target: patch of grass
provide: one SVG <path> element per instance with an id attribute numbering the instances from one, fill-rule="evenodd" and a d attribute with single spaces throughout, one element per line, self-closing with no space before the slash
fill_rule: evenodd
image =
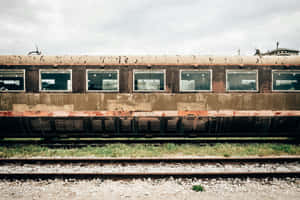
<path id="1" fill-rule="evenodd" d="M 230 154 L 225 153 L 223 156 L 226 157 L 230 157 Z"/>
<path id="2" fill-rule="evenodd" d="M 197 192 L 201 192 L 205 191 L 203 186 L 199 185 L 194 185 L 192 186 L 192 190 L 193 190 Z"/>
<path id="3" fill-rule="evenodd" d="M 272 144 L 268 143 L 240 144 L 218 143 L 214 145 L 180 144 L 167 143 L 162 145 L 148 144 L 124 144 L 119 143 L 115 144 L 109 144 L 99 147 L 93 147 L 89 146 L 81 148 L 66 149 L 58 148 L 52 148 L 42 147 L 38 145 L 20 145 L 7 147 L 3 146 L 0 146 L 0 157 L 35 157 L 40 156 L 49 157 L 53 157 L 57 156 L 62 157 L 149 157 L 194 156 L 222 156 L 226 157 L 237 156 L 265 156 L 288 155 L 300 155 L 300 145 L 290 144 Z"/>

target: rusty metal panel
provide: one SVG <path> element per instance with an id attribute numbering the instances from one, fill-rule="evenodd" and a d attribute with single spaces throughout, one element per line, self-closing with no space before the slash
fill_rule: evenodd
<path id="1" fill-rule="evenodd" d="M 83 120 L 79 119 L 74 120 L 68 119 L 58 119 L 56 120 L 55 121 L 55 127 L 56 131 L 63 132 L 73 132 L 77 131 L 81 132 L 84 131 Z"/>
<path id="2" fill-rule="evenodd" d="M 5 134 L 9 134 L 18 133 L 24 135 L 25 135 L 25 131 L 23 125 L 23 121 L 21 117 L 11 118 L 3 117 L 5 118 L 0 118 L 0 126 L 1 128 L 0 135 L 4 136 Z"/>
<path id="3" fill-rule="evenodd" d="M 296 117 L 283 117 L 285 118 L 279 117 L 273 117 L 271 122 L 270 131 L 275 132 L 293 132 L 293 130 L 299 130 L 298 134 L 300 135 L 300 118 Z"/>
<path id="4" fill-rule="evenodd" d="M 72 91 L 76 93 L 81 93 L 85 92 L 86 78 L 85 73 L 86 73 L 84 69 L 85 68 L 73 68 L 72 71 L 72 81 L 73 79 L 72 87 Z"/>
<path id="5" fill-rule="evenodd" d="M 133 123 L 132 119 L 127 119 L 121 118 L 120 121 L 121 119 L 120 126 L 120 132 L 130 133 L 133 132 L 132 125 L 133 127 Z"/>
<path id="6" fill-rule="evenodd" d="M 104 132 L 103 125 L 103 120 L 101 119 L 93 119 L 92 122 L 92 131 L 95 132 L 100 132 L 100 133 Z"/>
<path id="7" fill-rule="evenodd" d="M 213 85 L 212 86 L 212 91 L 215 93 L 221 93 L 225 92 L 225 67 L 223 66 L 218 66 L 213 69 L 212 76 Z"/>
<path id="8" fill-rule="evenodd" d="M 47 132 L 51 131 L 51 126 L 50 121 L 49 119 L 37 118 L 36 119 L 32 119 L 30 120 L 33 133 L 34 132 Z"/>
<path id="9" fill-rule="evenodd" d="M 25 78 L 26 80 L 26 92 L 39 92 L 39 74 L 38 70 L 30 69 L 26 68 L 25 72 L 26 74 Z"/>
<path id="10" fill-rule="evenodd" d="M 270 68 L 269 68 L 265 66 L 259 68 L 259 91 L 262 93 L 267 93 L 271 92 L 271 72 Z"/>
<path id="11" fill-rule="evenodd" d="M 149 129 L 148 125 L 148 121 L 145 119 L 139 119 L 137 123 L 138 125 L 138 132 L 141 133 L 146 133 L 150 132 Z"/>
<path id="12" fill-rule="evenodd" d="M 63 94 L 59 93 L 55 94 L 49 93 L 40 94 L 36 93 L 26 93 L 22 94 L 16 93 L 0 93 L 0 110 L 5 111 L 12 111 L 14 106 L 22 104 L 25 111 L 35 110 L 39 108 L 41 112 L 46 111 L 56 110 L 61 107 L 62 111 L 66 109 L 76 111 L 113 111 L 120 115 L 122 112 L 139 111 L 168 111 L 191 110 L 199 111 L 200 110 L 234 110 L 238 111 L 243 110 L 255 110 L 259 111 L 266 110 L 300 110 L 300 93 L 276 93 L 270 94 L 262 93 L 240 94 L 242 93 L 230 94 L 210 94 L 206 93 L 198 94 L 116 94 L 104 94 L 100 93 L 84 94 Z M 65 104 L 69 107 L 64 108 Z"/>
<path id="13" fill-rule="evenodd" d="M 176 132 L 177 130 L 177 125 L 178 119 L 169 119 L 167 120 L 166 121 L 166 127 L 165 125 L 166 130 L 164 131 L 169 132 Z"/>
<path id="14" fill-rule="evenodd" d="M 159 118 L 154 118 L 150 120 L 149 123 L 150 132 L 155 133 L 156 133 L 160 132 L 161 128 L 161 119 Z"/>
<path id="15" fill-rule="evenodd" d="M 270 117 L 258 116 L 216 116 L 214 117 L 206 117 L 168 118 L 160 117 L 142 118 L 130 119 L 114 117 L 107 117 L 92 119 L 89 117 L 74 117 L 70 118 L 54 117 L 41 118 L 23 117 L 0 117 L 1 132 L 0 137 L 35 137 L 66 136 L 82 137 L 91 136 L 99 136 L 99 132 L 101 136 L 118 137 L 134 136 L 137 137 L 160 135 L 158 136 L 198 136 L 202 137 L 211 136 L 236 136 L 240 137 L 247 136 L 299 136 L 300 130 L 300 118 L 295 116 L 274 116 Z M 87 126 L 83 126 L 83 122 L 91 119 L 91 128 L 86 130 Z"/>
<path id="16" fill-rule="evenodd" d="M 105 119 L 104 122 L 104 128 L 106 133 L 114 133 L 116 129 L 115 124 L 115 120 L 112 118 L 108 119 Z"/>
<path id="17" fill-rule="evenodd" d="M 182 122 L 183 130 L 185 134 L 192 133 L 194 128 L 193 125 L 194 127 L 194 120 L 196 119 L 182 119 Z"/>
<path id="18" fill-rule="evenodd" d="M 207 132 L 208 124 L 208 118 L 206 117 L 200 117 L 202 118 L 198 118 L 195 122 L 195 125 L 194 126 L 195 132 L 201 133 L 203 132 Z"/>

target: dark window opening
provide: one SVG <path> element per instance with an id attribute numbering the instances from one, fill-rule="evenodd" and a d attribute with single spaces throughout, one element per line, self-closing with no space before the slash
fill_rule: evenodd
<path id="1" fill-rule="evenodd" d="M 211 72 L 209 71 L 182 71 L 181 74 L 181 80 L 180 87 L 180 91 L 198 91 L 196 90 L 202 91 L 200 90 L 206 91 L 210 91 L 211 89 Z"/>
<path id="2" fill-rule="evenodd" d="M 24 72 L 23 70 L 21 71 L 0 71 L 0 91 L 24 91 Z"/>
<path id="3" fill-rule="evenodd" d="M 164 72 L 134 72 L 134 90 L 137 91 L 163 91 L 165 87 L 164 84 L 165 84 L 164 79 Z"/>
<path id="4" fill-rule="evenodd" d="M 232 71 L 228 71 L 227 74 L 227 90 L 230 91 L 257 91 L 257 72 L 242 72 Z"/>
<path id="5" fill-rule="evenodd" d="M 277 72 L 273 72 L 273 90 L 284 90 L 289 91 L 300 90 L 300 72 L 283 72 L 275 71 Z"/>
<path id="6" fill-rule="evenodd" d="M 71 76 L 71 72 L 54 72 L 44 71 L 42 72 L 41 73 L 41 90 L 44 91 L 71 91 L 72 89 Z"/>
<path id="7" fill-rule="evenodd" d="M 101 72 L 93 71 L 88 71 L 88 90 L 90 91 L 95 90 L 95 91 L 99 90 L 108 91 L 118 91 L 118 72 L 116 71 L 105 71 Z"/>

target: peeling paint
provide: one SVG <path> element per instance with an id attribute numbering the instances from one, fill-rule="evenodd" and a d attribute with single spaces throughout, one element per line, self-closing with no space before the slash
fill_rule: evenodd
<path id="1" fill-rule="evenodd" d="M 0 56 L 0 65 L 68 65 L 99 65 L 100 63 L 106 65 L 149 65 L 147 64 L 156 65 L 224 65 L 278 65 L 278 63 L 281 65 L 300 65 L 300 56 L 267 56 L 263 57 L 255 56 L 203 56 L 189 55 L 183 56 L 179 55 L 173 56 L 41 56 L 37 55 L 25 56 L 9 56 L 2 55 L 4 56 Z"/>
<path id="2" fill-rule="evenodd" d="M 59 106 L 53 105 L 39 104 L 35 105 L 19 104 L 13 104 L 13 111 L 15 112 L 32 111 L 74 111 L 74 105 L 65 105 Z"/>
<path id="3" fill-rule="evenodd" d="M 65 94 L 59 93 L 55 94 L 51 93 L 2 93 L 0 96 L 0 110 L 4 111 L 23 110 L 46 110 L 89 111 L 107 110 L 108 111 L 140 111 L 175 110 L 185 110 L 189 111 L 194 110 L 251 110 L 300 110 L 300 93 L 284 94 L 286 93 L 247 93 L 247 95 L 239 93 L 229 94 L 200 93 L 194 94 L 187 94 L 183 93 L 175 94 L 143 93 L 123 94 L 115 93 L 111 94 L 95 93 L 79 94 L 75 93 Z"/>

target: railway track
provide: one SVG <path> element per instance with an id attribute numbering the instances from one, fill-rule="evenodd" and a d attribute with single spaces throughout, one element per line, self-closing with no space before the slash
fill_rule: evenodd
<path id="1" fill-rule="evenodd" d="M 64 164 L 83 163 L 87 164 L 96 163 L 100 164 L 115 163 L 125 164 L 132 163 L 148 163 L 152 164 L 159 163 L 199 163 L 203 164 L 210 163 L 255 163 L 277 163 L 296 162 L 300 162 L 300 156 L 272 156 L 258 157 L 255 156 L 251 157 L 174 157 L 170 158 L 166 157 L 143 157 L 137 158 L 123 157 L 116 158 L 112 157 L 94 158 L 89 158 L 91 157 L 85 158 L 80 157 L 78 158 L 74 157 L 68 158 L 70 157 L 64 158 L 0 158 L 0 166 L 4 164 L 11 163 L 16 163 L 24 165 L 25 164 L 50 164 L 48 163 L 57 164 Z"/>
<path id="2" fill-rule="evenodd" d="M 9 173 L 11 174 L 5 173 L 0 173 L 0 179 L 58 179 L 56 178 L 63 179 L 92 179 L 97 178 L 106 179 L 110 178 L 111 179 L 121 179 L 144 178 L 167 178 L 171 177 L 176 178 L 265 178 L 270 177 L 274 178 L 293 177 L 300 177 L 300 171 L 295 172 L 218 172 L 202 173 L 198 172 L 198 173 L 193 172 L 191 173 L 187 172 L 167 173 L 169 172 L 153 173 L 133 173 L 129 172 L 125 173 Z"/>
<path id="3" fill-rule="evenodd" d="M 92 140 L 4 140 L 0 141 L 0 145 L 5 146 L 28 145 L 38 145 L 51 148 L 77 148 L 89 146 L 95 147 L 98 146 L 103 146 L 107 144 L 113 144 L 117 143 L 128 144 L 156 144 L 158 145 L 168 143 L 180 144 L 184 144 L 213 145 L 217 143 L 247 144 L 248 143 L 268 143 L 291 144 L 299 144 L 300 140 L 295 138 L 290 138 L 268 139 L 250 139 L 244 138 L 246 139 L 141 139 L 143 140 L 138 139 L 134 140 L 130 139 L 131 140 L 125 139 L 114 139 L 96 140 L 90 139 Z"/>
<path id="4" fill-rule="evenodd" d="M 91 179 L 96 178 L 109 179 L 156 178 L 166 178 L 170 177 L 179 178 L 248 178 L 285 177 L 300 177 L 300 156 L 290 157 L 269 157 L 227 158 L 220 157 L 218 158 L 57 158 L 53 159 L 49 158 L 39 158 L 31 159 L 18 158 L 0 159 L 0 179 L 67 179 L 71 178 L 78 179 Z M 52 165 L 58 165 L 55 167 Z M 9 171 L 8 169 L 14 169 Z"/>

